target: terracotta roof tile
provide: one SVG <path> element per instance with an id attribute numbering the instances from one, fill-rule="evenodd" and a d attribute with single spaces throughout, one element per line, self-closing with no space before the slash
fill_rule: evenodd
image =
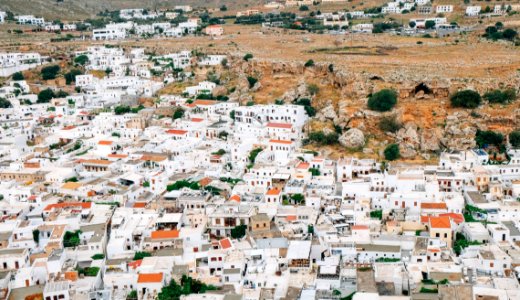
<path id="1" fill-rule="evenodd" d="M 44 209 L 45 211 L 49 211 L 53 209 L 63 208 L 76 207 L 80 207 L 83 209 L 87 209 L 91 208 L 92 204 L 92 202 L 62 202 L 64 203 L 59 203 L 51 204 L 47 205 Z"/>
<path id="2" fill-rule="evenodd" d="M 277 188 L 273 188 L 269 190 L 268 190 L 266 194 L 267 195 L 273 196 L 274 195 L 279 195 L 281 192 L 281 190 Z"/>
<path id="3" fill-rule="evenodd" d="M 163 276 L 163 274 L 161 273 L 150 273 L 148 274 L 139 274 L 138 279 L 138 283 L 157 283 L 162 282 Z"/>
<path id="4" fill-rule="evenodd" d="M 437 203 L 429 202 L 427 203 L 421 203 L 421 209 L 447 209 L 447 207 L 446 203 Z"/>
<path id="5" fill-rule="evenodd" d="M 450 218 L 446 216 L 442 217 L 430 217 L 430 226 L 431 228 L 444 229 L 450 229 L 451 227 L 451 225 Z"/>
<path id="6" fill-rule="evenodd" d="M 227 238 L 220 240 L 219 242 L 222 249 L 228 249 L 232 247 L 231 241 Z"/>
<path id="7" fill-rule="evenodd" d="M 187 133 L 189 131 L 184 130 L 170 129 L 165 132 L 168 134 L 179 135 L 183 135 Z"/>
<path id="8" fill-rule="evenodd" d="M 292 144 L 292 141 L 286 140 L 280 140 L 272 139 L 268 142 L 272 143 L 283 144 Z"/>
<path id="9" fill-rule="evenodd" d="M 292 128 L 292 124 L 288 123 L 281 123 L 269 122 L 267 125 L 267 127 L 276 128 L 290 129 Z"/>
<path id="10" fill-rule="evenodd" d="M 154 231 L 151 233 L 151 237 L 153 240 L 160 239 L 169 239 L 178 238 L 179 236 L 179 231 L 177 230 L 160 230 L 158 231 Z"/>

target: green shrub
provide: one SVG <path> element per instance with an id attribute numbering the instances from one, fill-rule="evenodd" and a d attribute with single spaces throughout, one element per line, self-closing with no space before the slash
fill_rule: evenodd
<path id="1" fill-rule="evenodd" d="M 520 130 L 515 130 L 509 134 L 509 141 L 512 147 L 515 148 L 520 148 Z"/>
<path id="2" fill-rule="evenodd" d="M 179 107 L 174 111 L 173 118 L 173 120 L 179 119 L 183 117 L 185 112 L 183 108 Z"/>
<path id="3" fill-rule="evenodd" d="M 246 235 L 247 225 L 238 225 L 231 229 L 231 237 L 235 239 L 238 239 L 243 237 Z"/>
<path id="4" fill-rule="evenodd" d="M 398 131 L 398 130 L 402 128 L 402 124 L 398 122 L 398 121 L 395 115 L 391 116 L 382 117 L 379 123 L 379 129 L 383 131 L 384 132 L 390 132 L 394 133 Z"/>
<path id="5" fill-rule="evenodd" d="M 24 76 L 21 72 L 17 72 L 12 75 L 12 79 L 13 81 L 17 81 L 24 80 Z"/>
<path id="6" fill-rule="evenodd" d="M 139 251 L 134 254 L 133 260 L 140 260 L 146 257 L 150 257 L 152 256 L 151 253 L 142 251 L 140 253 Z"/>
<path id="7" fill-rule="evenodd" d="M 370 212 L 370 217 L 374 219 L 378 219 L 381 220 L 382 218 L 382 210 L 374 210 Z"/>
<path id="8" fill-rule="evenodd" d="M 394 90 L 388 89 L 384 89 L 375 93 L 369 97 L 368 101 L 368 105 L 369 109 L 376 111 L 383 112 L 391 110 L 397 103 L 397 94 Z"/>
<path id="9" fill-rule="evenodd" d="M 37 103 L 49 103 L 52 98 L 56 98 L 55 97 L 54 91 L 49 88 L 46 89 L 41 91 L 38 93 Z"/>
<path id="10" fill-rule="evenodd" d="M 513 89 L 506 89 L 504 90 L 496 90 L 490 91 L 485 93 L 483 97 L 490 103 L 496 103 L 505 104 L 513 102 L 516 99 L 517 95 L 515 90 Z"/>
<path id="11" fill-rule="evenodd" d="M 392 161 L 400 158 L 400 153 L 399 146 L 396 144 L 390 144 L 385 148 L 384 153 L 385 159 L 388 160 Z"/>
<path id="12" fill-rule="evenodd" d="M 258 81 L 258 79 L 254 77 L 250 76 L 248 76 L 247 79 L 249 86 L 249 88 L 253 88 Z"/>
<path id="13" fill-rule="evenodd" d="M 451 105 L 454 107 L 470 108 L 474 108 L 478 107 L 481 103 L 482 100 L 480 95 L 478 92 L 471 90 L 463 90 L 455 93 L 450 97 Z"/>
<path id="14" fill-rule="evenodd" d="M 502 134 L 491 131 L 485 131 L 477 130 L 475 138 L 477 145 L 481 148 L 488 147 L 486 146 L 492 145 L 497 146 L 501 145 L 504 140 L 504 136 Z"/>
<path id="15" fill-rule="evenodd" d="M 50 80 L 55 79 L 60 70 L 60 67 L 57 65 L 51 65 L 53 66 L 49 66 L 42 68 L 41 73 L 43 81 L 44 80 Z"/>

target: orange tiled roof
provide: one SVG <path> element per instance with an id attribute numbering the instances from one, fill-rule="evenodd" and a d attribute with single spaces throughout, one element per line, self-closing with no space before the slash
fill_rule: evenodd
<path id="1" fill-rule="evenodd" d="M 427 203 L 421 203 L 421 209 L 447 209 L 447 207 L 446 203 L 437 203 L 429 202 Z"/>
<path id="2" fill-rule="evenodd" d="M 146 206 L 146 202 L 135 202 L 133 206 L 133 208 L 145 208 Z"/>
<path id="3" fill-rule="evenodd" d="M 87 209 L 91 208 L 92 204 L 92 202 L 62 202 L 64 203 L 60 203 L 50 204 L 45 207 L 44 210 L 47 211 L 54 209 L 60 208 L 77 207 L 82 207 L 82 209 Z"/>
<path id="4" fill-rule="evenodd" d="M 286 220 L 289 221 L 295 221 L 297 220 L 297 216 L 295 215 L 288 215 L 290 216 L 286 216 Z"/>
<path id="5" fill-rule="evenodd" d="M 109 154 L 108 157 L 111 158 L 125 158 L 129 156 L 126 154 Z"/>
<path id="6" fill-rule="evenodd" d="M 429 218 L 429 216 L 425 216 L 421 215 L 421 223 L 428 223 L 429 221 L 430 216 Z"/>
<path id="7" fill-rule="evenodd" d="M 154 239 L 167 239 L 178 238 L 179 236 L 179 231 L 177 230 L 160 230 L 156 231 L 153 231 L 151 234 L 151 238 Z"/>
<path id="8" fill-rule="evenodd" d="M 233 201 L 240 202 L 241 200 L 240 196 L 235 194 L 235 195 L 232 196 L 228 199 L 231 201 Z"/>
<path id="9" fill-rule="evenodd" d="M 288 123 L 281 123 L 269 122 L 267 125 L 267 127 L 277 128 L 290 129 L 292 128 L 292 124 Z"/>
<path id="10" fill-rule="evenodd" d="M 167 134 L 182 135 L 186 134 L 189 131 L 184 130 L 170 129 L 166 131 Z"/>
<path id="11" fill-rule="evenodd" d="M 199 118 L 192 118 L 191 121 L 194 122 L 201 122 L 205 119 Z"/>
<path id="12" fill-rule="evenodd" d="M 267 195 L 279 195 L 281 192 L 281 190 L 277 188 L 273 188 L 269 190 L 268 190 L 266 194 Z"/>
<path id="13" fill-rule="evenodd" d="M 200 179 L 198 183 L 200 183 L 198 184 L 202 186 L 206 186 L 208 185 L 213 181 L 212 179 L 208 177 L 203 177 L 205 178 Z"/>
<path id="14" fill-rule="evenodd" d="M 162 282 L 163 276 L 163 274 L 161 273 L 150 273 L 148 274 L 139 274 L 138 279 L 138 283 L 157 283 Z"/>
<path id="15" fill-rule="evenodd" d="M 135 269 L 141 265 L 143 260 L 141 259 L 139 260 L 133 261 L 128 263 L 128 266 L 132 268 L 133 269 Z"/>
<path id="16" fill-rule="evenodd" d="M 271 139 L 269 142 L 271 143 L 286 144 L 292 144 L 292 141 L 284 140 Z"/>
<path id="17" fill-rule="evenodd" d="M 430 226 L 431 228 L 446 229 L 450 229 L 451 227 L 451 225 L 450 218 L 446 216 L 442 217 L 430 217 Z"/>
<path id="18" fill-rule="evenodd" d="M 366 225 L 353 225 L 352 228 L 352 230 L 367 230 L 370 228 Z"/>
<path id="19" fill-rule="evenodd" d="M 462 214 L 456 213 L 443 213 L 438 215 L 442 217 L 446 216 L 451 218 L 450 219 L 454 221 L 455 223 L 459 224 L 464 222 L 464 216 Z"/>
<path id="20" fill-rule="evenodd" d="M 97 143 L 100 145 L 112 145 L 113 141 L 105 140 L 101 140 Z"/>
<path id="21" fill-rule="evenodd" d="M 300 162 L 297 167 L 297 169 L 308 169 L 310 166 L 310 164 L 306 162 Z"/>
<path id="22" fill-rule="evenodd" d="M 231 241 L 227 238 L 220 240 L 219 242 L 222 249 L 227 249 L 232 247 Z"/>
<path id="23" fill-rule="evenodd" d="M 213 105 L 217 103 L 218 103 L 218 101 L 212 100 L 204 100 L 198 99 L 200 100 L 196 100 L 191 104 L 198 105 L 202 105 L 204 106 Z"/>
<path id="24" fill-rule="evenodd" d="M 151 161 L 158 162 L 163 161 L 167 159 L 167 157 L 160 155 L 148 155 L 144 154 L 140 159 L 144 161 Z"/>
<path id="25" fill-rule="evenodd" d="M 106 165 L 110 165 L 112 162 L 108 160 L 96 159 L 81 159 L 76 162 L 80 163 L 89 164 Z"/>

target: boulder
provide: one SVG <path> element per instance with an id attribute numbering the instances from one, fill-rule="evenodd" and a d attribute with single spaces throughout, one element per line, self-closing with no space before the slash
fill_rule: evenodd
<path id="1" fill-rule="evenodd" d="M 318 113 L 316 117 L 321 121 L 331 120 L 335 120 L 337 117 L 337 115 L 334 108 L 330 103 L 329 105 L 325 107 Z"/>
<path id="2" fill-rule="evenodd" d="M 365 144 L 365 139 L 364 135 L 362 131 L 356 128 L 351 128 L 340 136 L 339 141 L 340 144 L 345 147 L 350 148 L 356 148 L 363 147 Z"/>

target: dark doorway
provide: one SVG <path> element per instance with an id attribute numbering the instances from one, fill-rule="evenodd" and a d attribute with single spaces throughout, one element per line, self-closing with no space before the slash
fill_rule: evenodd
<path id="1" fill-rule="evenodd" d="M 432 92 L 432 90 L 426 85 L 427 84 L 421 83 L 415 87 L 414 92 L 416 94 L 421 91 L 425 94 L 431 94 Z"/>

